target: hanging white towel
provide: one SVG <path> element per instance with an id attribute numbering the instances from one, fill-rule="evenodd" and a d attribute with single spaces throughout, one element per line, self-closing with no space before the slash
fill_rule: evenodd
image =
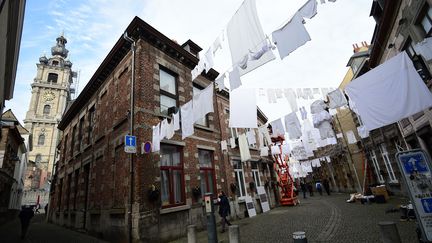
<path id="1" fill-rule="evenodd" d="M 262 29 L 257 13 L 255 0 L 245 0 L 229 22 L 227 28 L 227 33 L 228 41 L 231 53 L 232 61 L 234 65 L 240 62 L 251 51 L 255 53 L 262 49 L 262 47 L 266 45 L 266 38 Z M 257 60 L 250 60 L 247 64 L 247 68 L 240 70 L 240 75 L 243 75 L 268 62 L 275 59 L 274 55 L 271 51 L 267 51 Z"/>
<path id="2" fill-rule="evenodd" d="M 257 128 L 257 110 L 255 90 L 250 88 L 246 89 L 245 87 L 241 89 L 237 89 L 230 92 L 230 102 L 229 127 L 246 128 Z"/>
<path id="3" fill-rule="evenodd" d="M 255 144 L 256 144 L 256 135 L 254 130 L 252 129 L 248 131 L 247 130 L 246 137 L 247 135 L 247 139 L 249 146 L 251 146 Z"/>
<path id="4" fill-rule="evenodd" d="M 172 121 L 167 123 L 166 136 L 167 139 L 171 139 L 174 135 L 175 134 L 174 127 L 174 123 L 173 119 L 170 120 Z"/>
<path id="5" fill-rule="evenodd" d="M 235 66 L 234 66 L 233 70 L 230 72 L 229 73 L 230 90 L 233 91 L 235 89 L 236 89 L 242 85 L 240 77 L 239 68 Z"/>
<path id="6" fill-rule="evenodd" d="M 159 123 L 155 126 L 153 126 L 152 131 L 152 152 L 156 152 L 160 150 L 160 131 Z"/>
<path id="7" fill-rule="evenodd" d="M 177 112 L 173 114 L 173 121 L 174 131 L 178 131 L 180 128 L 180 120 L 179 113 L 180 113 L 178 110 Z"/>
<path id="8" fill-rule="evenodd" d="M 272 145 L 271 148 L 271 154 L 273 155 L 277 155 L 281 154 L 281 153 L 280 149 L 278 145 Z"/>
<path id="9" fill-rule="evenodd" d="M 268 153 L 269 151 L 268 147 L 264 146 L 265 147 L 261 147 L 260 150 L 260 156 L 267 156 L 270 154 Z"/>
<path id="10" fill-rule="evenodd" d="M 204 68 L 206 71 L 207 74 L 212 67 L 213 69 L 214 63 L 213 51 L 212 48 L 209 48 L 205 54 L 205 57 Z"/>
<path id="11" fill-rule="evenodd" d="M 212 84 L 208 85 L 205 89 L 194 92 L 193 99 L 193 110 L 194 122 L 195 122 L 203 118 L 204 118 L 207 113 L 214 112 L 213 103 L 213 86 Z"/>
<path id="12" fill-rule="evenodd" d="M 355 144 L 357 141 L 356 137 L 355 136 L 355 135 L 352 130 L 350 130 L 346 132 L 347 139 L 349 144 Z"/>
<path id="13" fill-rule="evenodd" d="M 281 60 L 287 56 L 298 48 L 303 45 L 307 42 L 311 40 L 309 34 L 303 24 L 303 19 L 300 14 L 296 13 L 290 21 L 285 25 L 281 28 L 277 30 L 272 33 L 272 40 L 276 44 Z"/>
<path id="14" fill-rule="evenodd" d="M 295 112 L 291 112 L 291 113 L 285 116 L 285 125 L 290 139 L 297 139 L 301 137 L 301 135 L 302 135 L 300 122 Z"/>
<path id="15" fill-rule="evenodd" d="M 291 108 L 291 112 L 295 112 L 298 111 L 298 106 L 295 92 L 294 91 L 292 88 L 288 88 L 284 89 L 284 95 L 288 102 Z"/>
<path id="16" fill-rule="evenodd" d="M 231 137 L 233 138 L 230 138 L 230 144 L 231 148 L 236 148 L 236 145 L 235 138 Z"/>
<path id="17" fill-rule="evenodd" d="M 226 77 L 225 73 L 223 74 L 215 80 L 215 82 L 219 90 L 223 90 L 225 89 L 225 85 L 224 80 L 225 82 L 225 75 Z"/>
<path id="18" fill-rule="evenodd" d="M 285 134 L 285 128 L 283 126 L 282 121 L 280 118 L 270 123 L 272 128 L 272 137 L 284 136 Z"/>
<path id="19" fill-rule="evenodd" d="M 318 4 L 316 0 L 309 0 L 298 10 L 299 14 L 304 18 L 306 18 L 310 19 L 314 17 L 317 13 L 317 6 Z"/>
<path id="20" fill-rule="evenodd" d="M 243 162 L 247 161 L 251 159 L 251 157 L 248 144 L 246 138 L 245 134 L 240 134 L 238 138 L 239 146 L 241 161 Z"/>
<path id="21" fill-rule="evenodd" d="M 160 124 L 160 140 L 162 140 L 166 137 L 167 133 L 168 123 L 167 119 L 165 119 L 161 121 Z"/>
<path id="22" fill-rule="evenodd" d="M 350 99 L 350 105 L 354 102 L 363 123 L 367 130 L 372 130 L 398 121 L 428 108 L 432 107 L 432 97 L 431 93 L 417 72 L 411 60 L 406 52 L 402 52 L 389 60 L 352 81 L 346 86 L 345 90 Z"/>
<path id="23" fill-rule="evenodd" d="M 224 141 L 221 141 L 221 150 L 223 151 L 227 151 L 228 147 L 227 149 L 227 143 L 224 139 Z"/>
<path id="24" fill-rule="evenodd" d="M 329 107 L 332 109 L 334 109 L 348 104 L 345 96 L 340 89 L 337 89 L 333 91 L 328 93 L 329 103 Z"/>
<path id="25" fill-rule="evenodd" d="M 181 121 L 182 135 L 182 139 L 186 139 L 185 138 L 190 136 L 193 135 L 194 131 L 194 126 L 193 106 L 193 102 L 192 100 L 181 106 Z"/>

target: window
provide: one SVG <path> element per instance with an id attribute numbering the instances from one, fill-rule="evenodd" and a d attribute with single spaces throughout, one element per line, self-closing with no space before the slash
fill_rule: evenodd
<path id="1" fill-rule="evenodd" d="M 427 66 L 421 57 L 415 50 L 412 41 L 410 37 L 408 37 L 405 45 L 404 48 L 410 58 L 411 59 L 416 70 L 424 81 L 429 79 L 432 77 L 431 76 L 427 67 Z"/>
<path id="2" fill-rule="evenodd" d="M 35 157 L 35 163 L 40 163 L 42 159 L 42 158 L 41 154 L 37 154 Z"/>
<path id="3" fill-rule="evenodd" d="M 38 144 L 39 146 L 43 146 L 45 141 L 45 135 L 44 134 L 40 134 L 38 138 Z"/>
<path id="4" fill-rule="evenodd" d="M 215 190 L 215 173 L 213 163 L 213 153 L 212 151 L 204 150 L 200 150 L 202 149 L 198 150 L 199 158 L 200 169 L 201 187 L 201 192 L 204 197 L 205 192 L 206 193 L 212 193 L 214 197 L 215 195 L 216 197 Z"/>
<path id="5" fill-rule="evenodd" d="M 161 113 L 166 114 L 168 114 L 168 108 L 177 106 L 177 92 L 176 81 L 176 77 L 172 75 L 166 71 L 160 69 L 159 78 L 160 76 L 160 109 Z"/>
<path id="6" fill-rule="evenodd" d="M 73 156 L 74 152 L 75 144 L 76 128 L 76 126 L 74 126 L 72 130 L 71 141 L 71 145 L 70 156 Z"/>
<path id="7" fill-rule="evenodd" d="M 74 197 L 73 206 L 73 210 L 76 210 L 77 199 L 78 195 L 78 190 L 79 184 L 78 186 L 79 180 L 79 169 L 77 169 L 74 174 Z"/>
<path id="8" fill-rule="evenodd" d="M 384 179 L 381 173 L 381 170 L 377 159 L 376 154 L 374 150 L 372 150 L 370 155 L 374 166 L 376 177 L 377 175 L 377 179 L 379 183 L 384 183 Z"/>
<path id="9" fill-rule="evenodd" d="M 245 187 L 244 174 L 242 165 L 241 161 L 235 161 L 234 168 L 235 177 L 236 181 L 237 189 L 236 193 L 239 198 L 247 196 L 246 195 L 246 191 Z"/>
<path id="10" fill-rule="evenodd" d="M 432 31 L 432 8 L 427 4 L 426 4 L 423 11 L 424 11 L 424 17 L 421 19 L 420 24 L 425 32 L 426 34 L 426 36 L 430 36 Z"/>
<path id="11" fill-rule="evenodd" d="M 95 116 L 95 110 L 94 106 L 90 108 L 88 116 L 88 125 L 87 140 L 87 144 L 91 144 L 92 140 L 93 129 Z"/>
<path id="12" fill-rule="evenodd" d="M 381 154 L 384 161 L 385 166 L 389 176 L 390 182 L 398 182 L 398 180 L 397 180 L 391 164 L 391 162 L 388 156 L 388 152 L 385 144 L 383 143 L 381 143 L 379 147 L 380 149 Z"/>
<path id="13" fill-rule="evenodd" d="M 184 204 L 185 200 L 184 199 L 183 166 L 182 159 L 181 148 L 177 146 L 161 144 L 160 159 L 161 183 L 161 198 L 162 206 L 165 207 L 174 206 Z"/>
<path id="14" fill-rule="evenodd" d="M 48 82 L 57 83 L 58 78 L 58 74 L 53 73 L 49 73 L 48 76 Z"/>
<path id="15" fill-rule="evenodd" d="M 59 66 L 59 62 L 57 61 L 52 61 L 52 65 L 55 66 Z"/>
<path id="16" fill-rule="evenodd" d="M 196 121 L 195 124 L 201 125 L 202 126 L 206 126 L 207 128 L 208 124 L 208 117 L 206 114 L 206 116 Z M 193 93 L 194 95 L 201 90 L 202 90 L 202 88 L 194 85 L 193 88 Z"/>
<path id="17" fill-rule="evenodd" d="M 258 162 L 251 162 L 252 174 L 255 185 L 255 191 L 257 191 L 257 187 L 261 186 L 260 174 L 259 171 Z"/>
<path id="18" fill-rule="evenodd" d="M 67 149 L 66 151 L 68 140 L 68 134 L 66 134 L 64 138 L 63 147 L 63 154 L 62 154 L 64 158 L 64 160 L 65 162 L 66 154 Z"/>
<path id="19" fill-rule="evenodd" d="M 50 105 L 44 105 L 43 111 L 43 115 L 49 115 L 50 113 L 50 107 L 51 109 Z"/>
<path id="20" fill-rule="evenodd" d="M 232 128 L 231 126 L 230 130 L 230 134 L 232 138 L 238 138 L 238 132 L 237 128 Z"/>

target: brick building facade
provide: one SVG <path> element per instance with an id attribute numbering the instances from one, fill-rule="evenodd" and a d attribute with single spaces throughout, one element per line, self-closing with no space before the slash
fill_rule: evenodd
<path id="1" fill-rule="evenodd" d="M 206 220 L 201 196 L 206 192 L 215 192 L 224 188 L 225 192 L 236 177 L 226 153 L 222 153 L 220 143 L 228 134 L 226 116 L 219 116 L 226 111 L 227 99 L 222 102 L 223 90 L 214 96 L 214 111 L 195 124 L 193 135 L 182 141 L 179 131 L 169 140 L 165 139 L 161 140 L 161 150 L 157 153 L 144 153 L 140 151 L 133 155 L 133 187 L 129 187 L 131 175 L 129 164 L 129 155 L 124 152 L 124 138 L 129 132 L 130 95 L 132 75 L 132 55 L 129 42 L 120 38 L 95 73 L 85 88 L 64 115 L 58 127 L 64 132 L 60 147 L 60 159 L 57 164 L 51 198 L 49 219 L 55 223 L 79 229 L 84 229 L 103 238 L 113 241 L 121 241 L 128 237 L 129 219 L 133 239 L 147 242 L 172 239 L 185 234 L 187 225 L 194 224 L 200 228 L 205 227 Z M 192 99 L 193 91 L 211 85 L 218 74 L 214 69 L 200 76 L 192 82 L 191 71 L 198 63 L 197 53 L 202 49 L 190 40 L 180 46 L 137 17 L 136 16 L 125 31 L 136 41 L 134 100 L 133 133 L 137 138 L 138 146 L 147 141 L 152 141 L 152 127 L 167 117 L 179 107 Z M 244 171 L 245 183 L 250 183 L 252 175 L 252 166 Z M 132 218 L 128 214 L 130 189 L 132 189 Z M 263 161 L 255 154 L 253 158 L 257 163 Z M 260 123 L 265 123 L 265 118 L 262 114 Z M 265 181 L 271 178 L 264 178 L 262 173 L 260 180 Z"/>

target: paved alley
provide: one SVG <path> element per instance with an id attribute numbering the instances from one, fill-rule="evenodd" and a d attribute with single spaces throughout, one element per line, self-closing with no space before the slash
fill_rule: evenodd
<path id="1" fill-rule="evenodd" d="M 240 224 L 241 242 L 254 243 L 261 243 L 292 242 L 292 233 L 296 231 L 305 231 L 309 242 L 330 242 L 334 243 L 361 242 L 381 242 L 379 233 L 378 222 L 390 220 L 397 222 L 398 229 L 401 236 L 402 242 L 417 242 L 414 222 L 399 222 L 399 213 L 386 213 L 387 210 L 407 201 L 405 199 L 397 198 L 392 198 L 388 203 L 382 204 L 367 204 L 363 205 L 359 202 L 349 204 L 345 202 L 348 197 L 347 194 L 333 194 L 330 196 L 316 196 L 301 200 L 301 204 L 295 207 L 281 207 L 274 209 L 267 213 L 258 215 L 257 217 L 234 221 L 234 224 Z M 198 242 L 207 242 L 207 231 L 198 232 Z M 221 234 L 218 228 L 218 238 L 219 242 L 228 242 L 228 233 Z M 179 243 L 187 242 L 186 237 L 174 242 Z"/>

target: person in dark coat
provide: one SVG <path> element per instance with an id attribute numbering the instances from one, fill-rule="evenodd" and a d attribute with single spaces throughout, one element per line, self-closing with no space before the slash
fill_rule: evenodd
<path id="1" fill-rule="evenodd" d="M 20 212 L 19 215 L 20 220 L 21 224 L 21 239 L 24 239 L 28 230 L 31 218 L 34 216 L 34 213 L 31 207 L 25 206 L 24 206 Z"/>
<path id="2" fill-rule="evenodd" d="M 323 182 L 323 186 L 327 194 L 330 195 L 330 188 L 329 181 L 328 179 L 324 179 Z"/>
<path id="3" fill-rule="evenodd" d="M 313 187 L 311 183 L 307 183 L 307 187 L 311 197 L 312 195 L 313 197 Z"/>
<path id="4" fill-rule="evenodd" d="M 305 183 L 304 182 L 300 182 L 300 186 L 303 193 L 303 198 L 306 199 L 307 187 Z"/>
<path id="5" fill-rule="evenodd" d="M 219 194 L 219 212 L 218 212 L 221 217 L 222 231 L 221 231 L 222 233 L 225 232 L 225 224 L 230 225 L 232 224 L 227 220 L 227 216 L 230 215 L 231 211 L 230 210 L 230 206 L 229 201 L 226 195 L 222 190 Z"/>
<path id="6" fill-rule="evenodd" d="M 316 184 L 316 188 L 320 195 L 322 196 L 322 183 L 319 181 L 317 181 Z"/>

